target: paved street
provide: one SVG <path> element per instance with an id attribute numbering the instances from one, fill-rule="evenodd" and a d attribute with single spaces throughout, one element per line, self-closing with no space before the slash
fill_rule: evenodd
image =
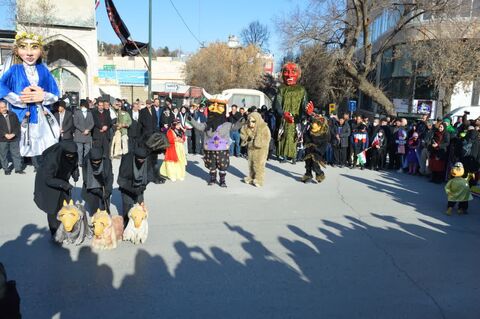
<path id="1" fill-rule="evenodd" d="M 233 158 L 227 179 L 228 189 L 205 186 L 206 171 L 199 156 L 189 156 L 187 179 L 183 182 L 149 185 L 146 194 L 146 204 L 150 211 L 150 233 L 146 244 L 138 246 L 123 242 L 113 251 L 93 251 L 88 244 L 78 247 L 57 247 L 50 242 L 45 215 L 38 210 L 33 202 L 33 171 L 29 167 L 27 175 L 0 176 L 2 207 L 0 229 L 0 261 L 4 262 L 10 279 L 16 279 L 21 298 L 23 318 L 330 318 L 404 318 L 415 319 L 446 318 L 459 319 L 478 318 L 480 313 L 480 199 L 472 201 L 469 216 L 443 216 L 446 204 L 443 186 L 430 184 L 426 179 L 396 173 L 327 168 L 325 182 L 320 185 L 298 183 L 303 171 L 303 162 L 296 165 L 269 162 L 265 188 L 258 189 L 240 182 L 247 168 L 246 160 Z M 121 200 L 116 189 L 113 197 L 114 213 Z M 79 196 L 79 182 L 74 195 Z"/>

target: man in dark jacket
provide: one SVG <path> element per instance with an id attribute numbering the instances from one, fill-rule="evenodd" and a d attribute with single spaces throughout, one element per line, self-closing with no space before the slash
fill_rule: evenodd
<path id="1" fill-rule="evenodd" d="M 172 101 L 168 96 L 165 101 L 165 106 L 161 114 L 160 121 L 160 130 L 165 133 L 171 126 L 175 118 L 174 114 L 173 113 Z"/>
<path id="2" fill-rule="evenodd" d="M 138 147 L 133 151 L 131 151 L 122 157 L 117 180 L 122 199 L 122 211 L 125 227 L 128 222 L 128 211 L 137 203 L 142 203 L 144 200 L 144 192 L 149 182 L 148 173 L 149 169 L 148 154 L 148 150 L 142 147 Z"/>
<path id="3" fill-rule="evenodd" d="M 145 147 L 145 143 L 152 134 L 159 131 L 157 127 L 157 115 L 153 106 L 151 100 L 146 100 L 146 107 L 140 111 L 139 116 L 139 120 L 141 136 L 142 146 Z M 149 164 L 148 167 L 148 176 L 149 182 L 153 182 L 157 184 L 162 184 L 166 181 L 159 177 L 155 171 L 155 167 L 157 164 L 158 158 L 158 154 L 152 151 L 149 155 L 147 160 Z"/>
<path id="4" fill-rule="evenodd" d="M 66 103 L 63 101 L 59 101 L 55 103 L 55 107 L 57 108 L 57 112 L 54 113 L 54 116 L 59 124 L 61 131 L 60 140 L 72 140 L 73 138 L 74 125 L 73 122 L 73 116 L 72 112 L 66 109 Z"/>
<path id="5" fill-rule="evenodd" d="M 44 159 L 35 176 L 34 201 L 39 209 L 47 213 L 49 228 L 53 237 L 60 224 L 56 216 L 61 207 L 64 200 L 71 197 L 71 191 L 73 187 L 69 182 L 69 178 L 73 177 L 74 181 L 78 181 L 79 176 L 78 167 L 78 156 L 76 144 L 70 140 L 66 140 L 53 145 L 44 151 L 42 155 Z"/>
<path id="6" fill-rule="evenodd" d="M 92 146 L 100 147 L 103 149 L 104 155 L 108 157 L 110 152 L 110 140 L 111 142 L 110 130 L 112 126 L 112 121 L 109 110 L 104 110 L 104 101 L 100 100 L 98 103 L 97 109 L 92 112 L 94 123 L 93 133 L 92 135 L 93 141 Z"/>
<path id="7" fill-rule="evenodd" d="M 139 121 L 140 113 L 139 103 L 135 101 L 132 105 L 132 108 L 128 112 L 132 120 L 132 122 L 128 129 L 129 149 L 133 149 L 137 146 L 140 141 L 141 133 L 141 126 Z"/>
<path id="8" fill-rule="evenodd" d="M 77 143 L 78 154 L 79 166 L 83 165 L 83 159 L 88 153 L 91 147 L 92 139 L 91 132 L 94 126 L 94 121 L 93 116 L 91 112 L 88 107 L 88 102 L 85 100 L 81 100 L 80 105 L 81 107 L 75 111 L 73 119 L 74 127 L 75 128 L 73 141 Z"/>
<path id="9" fill-rule="evenodd" d="M 340 167 L 347 165 L 347 152 L 349 145 L 349 138 L 351 134 L 350 126 L 343 117 L 338 119 L 338 123 L 335 127 L 336 131 L 335 134 L 335 138 L 338 142 L 335 144 L 334 148 L 335 158 L 338 159 L 337 164 Z"/>
<path id="10" fill-rule="evenodd" d="M 14 112 L 8 111 L 6 101 L 0 100 L 0 162 L 5 172 L 5 175 L 11 175 L 11 170 L 8 166 L 8 155 L 9 151 L 13 162 L 16 174 L 25 174 L 23 167 L 23 161 L 19 151 L 20 129 L 20 124 L 18 118 Z"/>
<path id="11" fill-rule="evenodd" d="M 233 142 L 231 143 L 230 148 L 230 156 L 234 156 L 237 157 L 241 155 L 240 152 L 240 135 L 239 130 L 234 130 L 236 131 L 231 131 L 230 136 Z M 237 105 L 233 104 L 231 107 L 231 112 L 229 113 L 228 122 L 229 122 L 233 124 L 237 123 L 242 117 L 242 116 L 237 110 Z"/>
<path id="12" fill-rule="evenodd" d="M 84 158 L 83 171 L 83 178 L 82 197 L 86 203 L 90 213 L 94 214 L 98 209 L 110 211 L 110 197 L 112 193 L 113 183 L 113 177 L 112 164 L 109 158 L 104 156 L 102 148 L 93 147 L 90 151 L 88 156 Z"/>

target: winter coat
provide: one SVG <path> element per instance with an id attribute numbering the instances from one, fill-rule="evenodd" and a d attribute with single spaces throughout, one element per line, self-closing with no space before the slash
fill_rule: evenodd
<path id="1" fill-rule="evenodd" d="M 460 202 L 469 201 L 473 199 L 472 197 L 468 180 L 462 177 L 455 177 L 448 181 L 445 187 L 445 192 L 447 193 L 448 201 L 453 202 Z"/>
<path id="2" fill-rule="evenodd" d="M 74 135 L 74 141 L 78 143 L 92 143 L 92 137 L 91 132 L 94 126 L 94 121 L 93 116 L 90 110 L 87 110 L 86 116 L 85 118 L 81 110 L 82 109 L 77 109 L 74 114 L 73 118 L 74 128 L 75 128 Z M 83 133 L 86 129 L 90 132 L 88 135 L 84 135 Z"/>
<path id="3" fill-rule="evenodd" d="M 345 148 L 347 148 L 349 145 L 349 138 L 351 134 L 350 124 L 349 126 L 349 124 L 345 122 L 343 125 L 338 124 L 340 125 L 337 128 L 337 132 L 340 138 L 340 147 Z"/>
<path id="4" fill-rule="evenodd" d="M 60 113 L 58 112 L 54 113 L 54 116 L 59 124 L 61 129 L 63 132 L 61 135 L 61 139 L 64 140 L 69 140 L 73 139 L 74 126 L 73 119 L 73 114 L 69 110 L 65 110 L 64 113 L 63 123 L 60 123 Z"/>
<path id="5" fill-rule="evenodd" d="M 7 119 L 6 119 L 4 115 L 0 114 L 0 142 L 10 142 L 19 140 L 21 132 L 20 125 L 17 115 L 13 112 L 9 111 L 7 111 L 9 123 L 10 123 L 10 131 L 8 131 Z M 5 135 L 9 133 L 12 133 L 16 135 L 13 139 L 9 140 L 5 139 Z"/>

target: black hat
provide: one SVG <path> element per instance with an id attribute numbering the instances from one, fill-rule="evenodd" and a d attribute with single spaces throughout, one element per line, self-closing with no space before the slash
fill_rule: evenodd
<path id="1" fill-rule="evenodd" d="M 88 109 L 89 104 L 87 100 L 83 99 L 81 99 L 80 102 L 80 107 L 87 107 Z"/>
<path id="2" fill-rule="evenodd" d="M 165 102 L 168 102 L 172 103 L 172 99 L 169 97 L 168 96 L 165 100 Z"/>

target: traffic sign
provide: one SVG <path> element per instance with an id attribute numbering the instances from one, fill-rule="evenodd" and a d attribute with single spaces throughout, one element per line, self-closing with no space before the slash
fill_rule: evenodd
<path id="1" fill-rule="evenodd" d="M 353 100 L 350 100 L 349 103 L 349 111 L 351 112 L 355 112 L 357 108 L 357 101 Z"/>

